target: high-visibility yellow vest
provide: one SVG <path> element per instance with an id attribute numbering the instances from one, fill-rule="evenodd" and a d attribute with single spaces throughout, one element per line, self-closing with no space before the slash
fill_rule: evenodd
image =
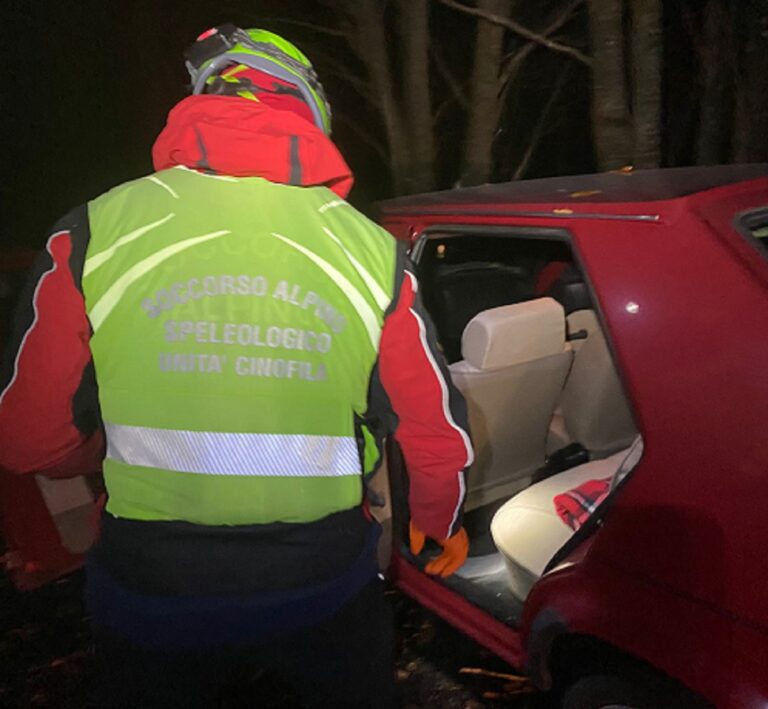
<path id="1" fill-rule="evenodd" d="M 363 468 L 372 451 L 361 452 L 354 418 L 365 413 L 370 374 L 375 362 L 384 313 L 392 298 L 396 256 L 394 239 L 327 189 L 279 185 L 262 179 L 213 176 L 178 167 L 127 183 L 89 203 L 90 238 L 82 280 L 87 311 L 93 330 L 91 342 L 107 443 L 104 471 L 109 497 L 107 510 L 115 516 L 143 520 L 182 520 L 200 524 L 248 524 L 310 521 L 361 504 Z"/>

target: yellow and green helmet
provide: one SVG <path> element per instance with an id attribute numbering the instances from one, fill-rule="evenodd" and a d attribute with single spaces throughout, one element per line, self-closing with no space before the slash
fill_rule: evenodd
<path id="1" fill-rule="evenodd" d="M 259 29 L 241 29 L 232 24 L 224 24 L 205 31 L 184 53 L 186 66 L 190 74 L 193 94 L 203 94 L 221 75 L 225 69 L 234 65 L 242 65 L 262 72 L 295 86 L 310 109 L 315 123 L 328 136 L 331 131 L 331 111 L 322 86 L 309 60 L 296 46 L 274 33 Z"/>

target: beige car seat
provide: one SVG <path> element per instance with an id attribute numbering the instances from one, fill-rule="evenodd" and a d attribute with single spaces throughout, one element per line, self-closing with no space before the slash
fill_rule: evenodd
<path id="1" fill-rule="evenodd" d="M 603 457 L 628 446 L 637 434 L 631 412 L 607 344 L 595 314 L 593 310 L 581 310 L 570 314 L 567 319 L 570 335 L 582 331 L 586 332 L 586 339 L 573 339 L 574 362 L 565 384 L 558 408 L 550 424 L 550 433 L 547 449 L 550 454 L 572 442 L 581 443 L 590 453 L 593 458 Z"/>
<path id="2" fill-rule="evenodd" d="M 643 448 L 641 436 L 637 436 L 631 446 L 606 458 L 589 462 L 558 474 L 533 485 L 513 497 L 498 510 L 491 521 L 491 534 L 496 546 L 504 558 L 511 590 L 519 600 L 524 601 L 532 587 L 541 576 L 546 566 L 558 550 L 570 539 L 574 532 L 557 514 L 554 504 L 554 498 L 588 481 L 616 476 L 620 478 L 633 469 L 641 457 Z"/>
<path id="3" fill-rule="evenodd" d="M 565 341 L 565 320 L 563 308 L 552 298 L 543 298 L 500 307 L 481 312 L 469 322 L 462 335 L 462 360 L 449 366 L 453 381 L 466 398 L 476 459 L 468 475 L 466 509 L 472 509 L 515 493 L 529 484 L 533 473 L 545 463 L 548 427 L 571 363 L 572 353 Z"/>

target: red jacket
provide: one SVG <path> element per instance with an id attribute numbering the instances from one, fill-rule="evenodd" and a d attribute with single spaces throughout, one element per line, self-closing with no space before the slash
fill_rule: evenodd
<path id="1" fill-rule="evenodd" d="M 0 378 L 0 467 L 16 472 L 43 471 L 53 475 L 76 475 L 99 465 L 103 451 L 96 385 L 89 348 L 90 329 L 79 283 L 88 242 L 87 209 L 78 207 L 54 227 L 22 300 Z M 371 413 L 401 445 L 410 471 L 410 502 L 413 522 L 429 536 L 441 539 L 455 532 L 461 524 L 465 471 L 472 459 L 464 400 L 451 383 L 429 319 L 421 303 L 413 269 L 406 257 L 400 270 L 397 294 L 383 324 L 378 365 L 371 383 Z M 178 165 L 235 176 L 260 176 L 272 181 L 305 186 L 326 185 L 344 198 L 352 186 L 352 173 L 335 147 L 321 131 L 298 115 L 238 98 L 205 95 L 186 98 L 174 108 L 152 151 L 156 170 Z"/>

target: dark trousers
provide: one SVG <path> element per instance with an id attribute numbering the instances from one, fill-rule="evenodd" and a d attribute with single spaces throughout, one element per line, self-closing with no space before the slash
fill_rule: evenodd
<path id="1" fill-rule="evenodd" d="M 97 664 L 95 703 L 96 709 L 209 709 L 228 706 L 224 698 L 231 694 L 233 685 L 247 686 L 248 679 L 264 671 L 274 673 L 291 686 L 305 707 L 315 707 L 389 709 L 394 706 L 393 633 L 391 610 L 384 596 L 382 582 L 377 579 L 328 620 L 285 637 L 272 637 L 247 648 L 215 648 L 200 650 L 149 649 L 138 647 L 99 628 L 94 629 Z M 249 697 L 247 706 L 260 707 L 259 696 Z"/>

